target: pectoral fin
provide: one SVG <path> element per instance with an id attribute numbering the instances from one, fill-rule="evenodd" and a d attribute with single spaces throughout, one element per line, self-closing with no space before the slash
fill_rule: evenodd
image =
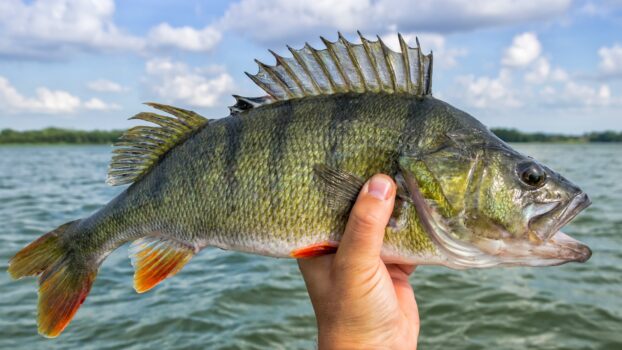
<path id="1" fill-rule="evenodd" d="M 332 208 L 337 209 L 350 208 L 355 201 L 361 188 L 363 187 L 365 180 L 358 176 L 323 164 L 317 164 L 314 168 L 315 173 L 321 181 L 325 192 L 327 195 L 328 203 Z"/>

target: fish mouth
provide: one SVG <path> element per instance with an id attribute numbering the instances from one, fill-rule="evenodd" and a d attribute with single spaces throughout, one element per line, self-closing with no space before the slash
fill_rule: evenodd
<path id="1" fill-rule="evenodd" d="M 563 233 L 559 230 L 567 224 L 592 203 L 585 192 L 580 192 L 569 200 L 564 205 L 558 204 L 549 211 L 531 219 L 529 224 L 530 230 L 534 230 L 538 237 L 534 240 L 494 241 L 480 241 L 475 244 L 489 254 L 497 256 L 504 261 L 499 265 L 551 266 L 564 264 L 570 262 L 585 262 L 591 258 L 592 250 L 585 244 Z"/>
<path id="2" fill-rule="evenodd" d="M 567 224 L 573 219 L 582 211 L 592 204 L 586 193 L 582 192 L 572 198 L 567 205 L 561 208 L 552 210 L 559 212 L 552 215 L 556 223 L 547 235 L 549 238 L 542 243 L 540 248 L 534 248 L 534 253 L 544 258 L 561 261 L 560 264 L 568 262 L 586 262 L 592 255 L 591 249 L 585 244 L 571 237 L 560 231 L 561 228 Z"/>

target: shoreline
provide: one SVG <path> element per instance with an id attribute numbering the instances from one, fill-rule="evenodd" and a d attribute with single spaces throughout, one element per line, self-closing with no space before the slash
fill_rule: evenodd
<path id="1" fill-rule="evenodd" d="M 46 129 L 19 131 L 8 129 L 0 130 L 0 146 L 9 145 L 111 145 L 117 141 L 124 131 L 120 130 L 94 130 L 90 131 L 58 128 L 44 128 Z M 571 135 L 537 132 L 530 133 L 508 128 L 491 128 L 490 130 L 498 137 L 506 142 L 515 143 L 546 143 L 569 144 L 608 143 L 618 143 L 622 142 L 622 131 L 613 131 L 587 132 L 580 135 Z"/>

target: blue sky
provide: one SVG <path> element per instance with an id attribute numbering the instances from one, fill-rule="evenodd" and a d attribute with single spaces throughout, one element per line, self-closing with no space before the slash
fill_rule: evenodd
<path id="1" fill-rule="evenodd" d="M 286 44 L 299 48 L 306 42 L 321 48 L 320 34 L 334 41 L 339 30 L 352 41 L 356 41 L 356 29 L 371 37 L 377 34 L 396 48 L 398 30 L 412 45 L 417 35 L 425 51 L 433 50 L 435 54 L 433 95 L 470 113 L 489 126 L 515 127 L 521 130 L 572 133 L 609 129 L 622 130 L 622 0 L 586 1 L 558 0 L 541 1 L 433 0 L 406 1 L 382 0 L 296 1 L 292 0 L 182 1 L 141 0 L 1 0 L 0 5 L 0 128 L 31 129 L 54 126 L 82 129 L 121 129 L 133 125 L 126 118 L 147 108 L 141 102 L 156 101 L 192 109 L 210 118 L 219 118 L 228 115 L 227 106 L 233 104 L 232 94 L 258 96 L 263 94 L 243 73 L 256 73 L 255 57 L 269 64 L 274 62 L 267 49 L 286 55 Z"/>

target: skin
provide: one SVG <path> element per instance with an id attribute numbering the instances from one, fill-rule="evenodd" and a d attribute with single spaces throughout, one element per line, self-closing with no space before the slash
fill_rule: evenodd
<path id="1" fill-rule="evenodd" d="M 364 185 L 352 210 L 340 245 L 336 254 L 307 259 L 299 259 L 298 263 L 308 289 L 317 320 L 319 349 L 416 349 L 420 323 L 418 310 L 413 290 L 407 279 L 416 267 L 411 265 L 385 264 L 380 256 L 385 230 L 394 206 L 396 186 L 390 177 L 381 174 L 374 176 Z"/>

